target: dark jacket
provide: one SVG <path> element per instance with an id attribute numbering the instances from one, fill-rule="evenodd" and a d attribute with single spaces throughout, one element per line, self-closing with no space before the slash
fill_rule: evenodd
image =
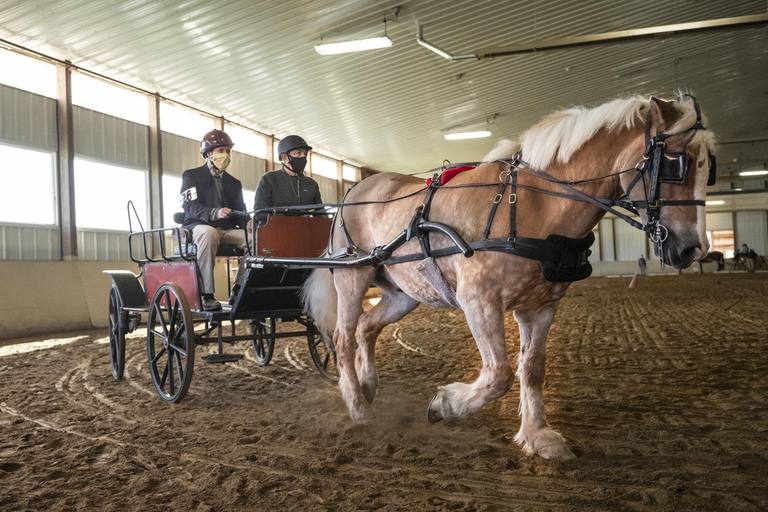
<path id="1" fill-rule="evenodd" d="M 223 194 L 222 204 L 217 204 L 216 187 L 213 176 L 206 164 L 198 168 L 187 170 L 183 173 L 181 191 L 182 203 L 185 215 L 184 227 L 191 228 L 199 224 L 205 224 L 224 229 L 235 229 L 244 225 L 244 217 L 233 215 L 226 219 L 216 220 L 211 220 L 212 213 L 216 208 L 227 207 L 233 210 L 246 211 L 245 204 L 243 198 L 241 182 L 226 172 L 222 174 L 221 179 Z"/>
<path id="2" fill-rule="evenodd" d="M 263 174 L 256 191 L 255 204 L 255 210 L 274 207 L 306 205 L 322 203 L 319 187 L 316 181 L 302 174 L 291 176 L 281 169 Z M 263 220 L 267 215 L 258 215 L 259 219 Z"/>

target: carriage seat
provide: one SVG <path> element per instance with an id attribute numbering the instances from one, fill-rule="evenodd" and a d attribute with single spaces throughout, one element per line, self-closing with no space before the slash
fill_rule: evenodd
<path id="1" fill-rule="evenodd" d="M 245 251 L 236 245 L 220 244 L 216 255 L 219 257 L 241 257 L 245 255 Z M 181 242 L 190 244 L 188 248 L 190 254 L 195 252 L 194 245 L 191 245 L 193 240 L 192 234 L 192 230 L 181 226 Z M 184 212 L 176 212 L 173 216 L 173 221 L 182 226 L 184 219 Z M 180 247 L 175 250 L 180 251 Z"/>

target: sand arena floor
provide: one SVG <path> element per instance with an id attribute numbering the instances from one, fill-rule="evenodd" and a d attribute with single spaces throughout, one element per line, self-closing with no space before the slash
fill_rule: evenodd
<path id="1" fill-rule="evenodd" d="M 50 348 L 20 353 L 37 345 L 0 343 L 0 510 L 440 510 L 729 511 L 768 510 L 768 275 L 690 275 L 643 278 L 638 289 L 627 289 L 628 279 L 598 278 L 575 284 L 562 303 L 549 339 L 545 395 L 550 422 L 562 432 L 579 458 L 563 464 L 525 457 L 511 439 L 518 427 L 518 386 L 471 418 L 456 424 L 426 424 L 425 408 L 437 385 L 474 379 L 480 360 L 461 312 L 420 309 L 384 331 L 379 341 L 380 394 L 375 405 L 379 421 L 366 428 L 351 427 L 336 388 L 314 373 L 303 339 L 279 340 L 273 364 L 263 368 L 248 360 L 221 366 L 198 362 L 189 393 L 181 404 L 171 407 L 155 397 L 146 367 L 144 338 L 137 332 L 127 341 L 128 378 L 118 383 L 110 375 L 104 331 L 37 338 Z M 518 349 L 518 336 L 511 313 L 507 325 L 511 360 Z"/>

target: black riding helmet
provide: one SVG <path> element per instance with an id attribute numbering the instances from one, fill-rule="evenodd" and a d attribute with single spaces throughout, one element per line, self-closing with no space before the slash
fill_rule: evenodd
<path id="1" fill-rule="evenodd" d="M 278 155 L 282 155 L 284 153 L 288 153 L 295 149 L 304 149 L 309 152 L 313 148 L 307 144 L 305 140 L 301 137 L 297 135 L 289 135 L 284 138 L 279 142 L 278 147 Z"/>
<path id="2" fill-rule="evenodd" d="M 214 129 L 205 134 L 201 142 L 201 146 L 200 150 L 201 156 L 205 159 L 208 152 L 209 152 L 219 147 L 228 147 L 231 149 L 234 145 L 230 136 L 223 131 L 218 129 Z"/>

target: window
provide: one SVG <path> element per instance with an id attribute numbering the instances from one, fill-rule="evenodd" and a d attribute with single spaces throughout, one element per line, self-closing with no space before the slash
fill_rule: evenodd
<path id="1" fill-rule="evenodd" d="M 149 105 L 147 96 L 142 94 L 84 74 L 74 72 L 72 76 L 72 100 L 73 104 L 141 124 L 148 125 L 149 117 Z"/>
<path id="2" fill-rule="evenodd" d="M 275 138 L 273 146 L 273 160 L 275 164 L 275 169 L 279 169 L 281 167 L 282 163 L 281 163 L 278 151 L 278 147 L 279 145 L 280 139 Z"/>
<path id="3" fill-rule="evenodd" d="M 57 98 L 56 73 L 55 65 L 11 51 L 0 49 L 0 83 L 13 87 L 53 98 Z"/>
<path id="4" fill-rule="evenodd" d="M 147 215 L 147 171 L 120 167 L 108 164 L 75 158 L 74 164 L 75 172 L 75 200 L 76 222 L 79 229 L 89 229 L 128 230 L 127 201 L 132 200 L 144 228 L 148 228 Z"/>
<path id="5" fill-rule="evenodd" d="M 312 162 L 312 166 L 311 170 L 313 175 L 323 176 L 332 179 L 336 180 L 336 173 L 337 161 L 313 153 L 311 156 Z"/>
<path id="6" fill-rule="evenodd" d="M 230 136 L 235 144 L 235 150 L 239 152 L 258 157 L 267 160 L 267 138 L 253 131 L 236 125 L 226 124 L 225 130 Z"/>
<path id="7" fill-rule="evenodd" d="M 56 224 L 55 178 L 54 153 L 46 151 L 33 150 L 0 144 L 0 161 L 4 162 L 0 169 L 0 175 L 3 183 L 0 187 L 0 222 L 51 225 Z M 30 183 L 34 185 L 30 196 Z"/>
<path id="8" fill-rule="evenodd" d="M 735 244 L 734 230 L 713 230 L 706 233 L 710 243 L 710 252 L 717 251 L 722 252 L 726 258 L 731 258 L 734 256 Z"/>
<path id="9" fill-rule="evenodd" d="M 184 211 L 181 205 L 180 192 L 182 180 L 181 176 L 174 176 L 162 175 L 162 182 L 163 217 L 163 228 L 169 228 L 179 226 L 173 220 L 173 215 L 177 212 Z"/>
<path id="10" fill-rule="evenodd" d="M 160 120 L 161 130 L 183 136 L 195 140 L 200 141 L 205 133 L 215 128 L 214 118 L 203 115 L 190 109 L 183 108 L 167 102 L 161 102 L 160 107 Z"/>
<path id="11" fill-rule="evenodd" d="M 343 164 L 343 180 L 346 181 L 355 182 L 359 181 L 358 175 L 359 171 L 358 167 L 347 164 Z"/>

